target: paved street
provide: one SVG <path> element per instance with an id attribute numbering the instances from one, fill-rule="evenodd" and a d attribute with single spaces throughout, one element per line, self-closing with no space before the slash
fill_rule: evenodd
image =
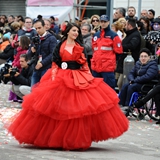
<path id="1" fill-rule="evenodd" d="M 142 121 L 138 121 L 134 118 L 130 117 L 130 127 L 128 131 L 123 135 L 117 139 L 96 143 L 92 143 L 92 146 L 86 151 L 68 151 L 49 149 L 40 149 L 32 146 L 26 145 L 19 145 L 17 141 L 10 135 L 8 135 L 6 131 L 3 127 L 4 122 L 10 120 L 11 116 L 18 112 L 21 107 L 21 103 L 12 102 L 8 101 L 9 89 L 10 85 L 6 85 L 0 84 L 0 160 L 160 160 L 160 126 L 155 124 L 155 122 L 148 119 Z"/>

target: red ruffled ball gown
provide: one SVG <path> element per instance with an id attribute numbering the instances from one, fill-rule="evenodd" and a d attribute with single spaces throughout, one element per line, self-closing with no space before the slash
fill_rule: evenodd
<path id="1" fill-rule="evenodd" d="M 22 109 L 15 119 L 10 125 L 8 129 L 17 140 L 21 143 L 32 144 L 39 147 L 61 148 L 69 150 L 82 149 L 86 149 L 90 147 L 92 142 L 96 142 L 113 138 L 115 138 L 123 134 L 128 128 L 129 123 L 127 119 L 120 109 L 118 104 L 119 100 L 115 91 L 108 86 L 101 78 L 94 78 L 89 71 L 84 55 L 82 52 L 84 48 L 77 44 L 73 47 L 73 53 L 71 54 L 61 46 L 60 55 L 63 61 L 75 61 L 81 64 L 83 64 L 81 69 L 77 70 L 65 69 L 60 68 L 53 62 L 52 66 L 42 78 L 38 86 L 33 89 L 32 93 L 24 97 L 24 101 L 22 104 Z"/>

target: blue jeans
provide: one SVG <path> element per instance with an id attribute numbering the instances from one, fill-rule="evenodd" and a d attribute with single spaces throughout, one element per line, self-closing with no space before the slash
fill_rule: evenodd
<path id="1" fill-rule="evenodd" d="M 120 100 L 119 104 L 125 106 L 129 106 L 129 104 L 131 97 L 134 92 L 140 92 L 141 90 L 141 88 L 143 84 L 135 83 L 133 84 L 124 84 L 122 87 L 121 91 L 119 95 Z"/>
<path id="2" fill-rule="evenodd" d="M 41 77 L 45 74 L 48 69 L 43 69 L 45 70 L 35 70 L 32 75 L 31 80 L 31 87 L 35 84 L 40 81 Z"/>
<path id="3" fill-rule="evenodd" d="M 92 75 L 95 77 L 98 77 L 103 78 L 104 82 L 108 84 L 111 88 L 115 89 L 115 77 L 114 72 L 100 72 L 92 71 Z"/>

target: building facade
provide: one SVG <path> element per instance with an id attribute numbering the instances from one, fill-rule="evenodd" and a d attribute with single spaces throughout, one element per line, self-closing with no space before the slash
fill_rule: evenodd
<path id="1" fill-rule="evenodd" d="M 0 0 L 0 15 L 5 15 L 9 16 L 7 15 L 12 15 L 16 16 L 19 15 L 26 16 L 26 0 Z"/>

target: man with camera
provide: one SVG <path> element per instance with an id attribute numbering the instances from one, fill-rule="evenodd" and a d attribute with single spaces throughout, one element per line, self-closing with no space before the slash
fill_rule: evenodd
<path id="1" fill-rule="evenodd" d="M 22 70 L 20 73 L 17 68 L 11 68 L 9 69 L 10 79 L 11 80 L 13 84 L 11 90 L 13 92 L 19 97 L 22 99 L 24 95 L 29 94 L 31 91 L 31 78 L 33 71 L 33 67 L 28 65 L 29 59 L 28 60 L 28 56 L 27 54 L 24 54 L 20 55 L 20 63 Z"/>
<path id="2" fill-rule="evenodd" d="M 56 36 L 54 36 L 48 32 L 47 32 L 45 28 L 45 24 L 43 20 L 38 20 L 34 22 L 34 26 L 38 34 L 38 36 L 32 38 L 33 47 L 32 45 L 30 49 L 29 48 L 28 54 L 32 57 L 31 61 L 32 62 L 28 64 L 31 65 L 32 65 L 33 62 L 34 67 L 33 76 L 32 74 L 31 82 L 31 86 L 32 86 L 38 82 L 39 82 L 41 78 L 45 73 L 51 66 L 52 62 L 51 60 L 52 58 L 52 54 L 56 45 L 57 45 L 57 41 L 55 37 Z"/>

